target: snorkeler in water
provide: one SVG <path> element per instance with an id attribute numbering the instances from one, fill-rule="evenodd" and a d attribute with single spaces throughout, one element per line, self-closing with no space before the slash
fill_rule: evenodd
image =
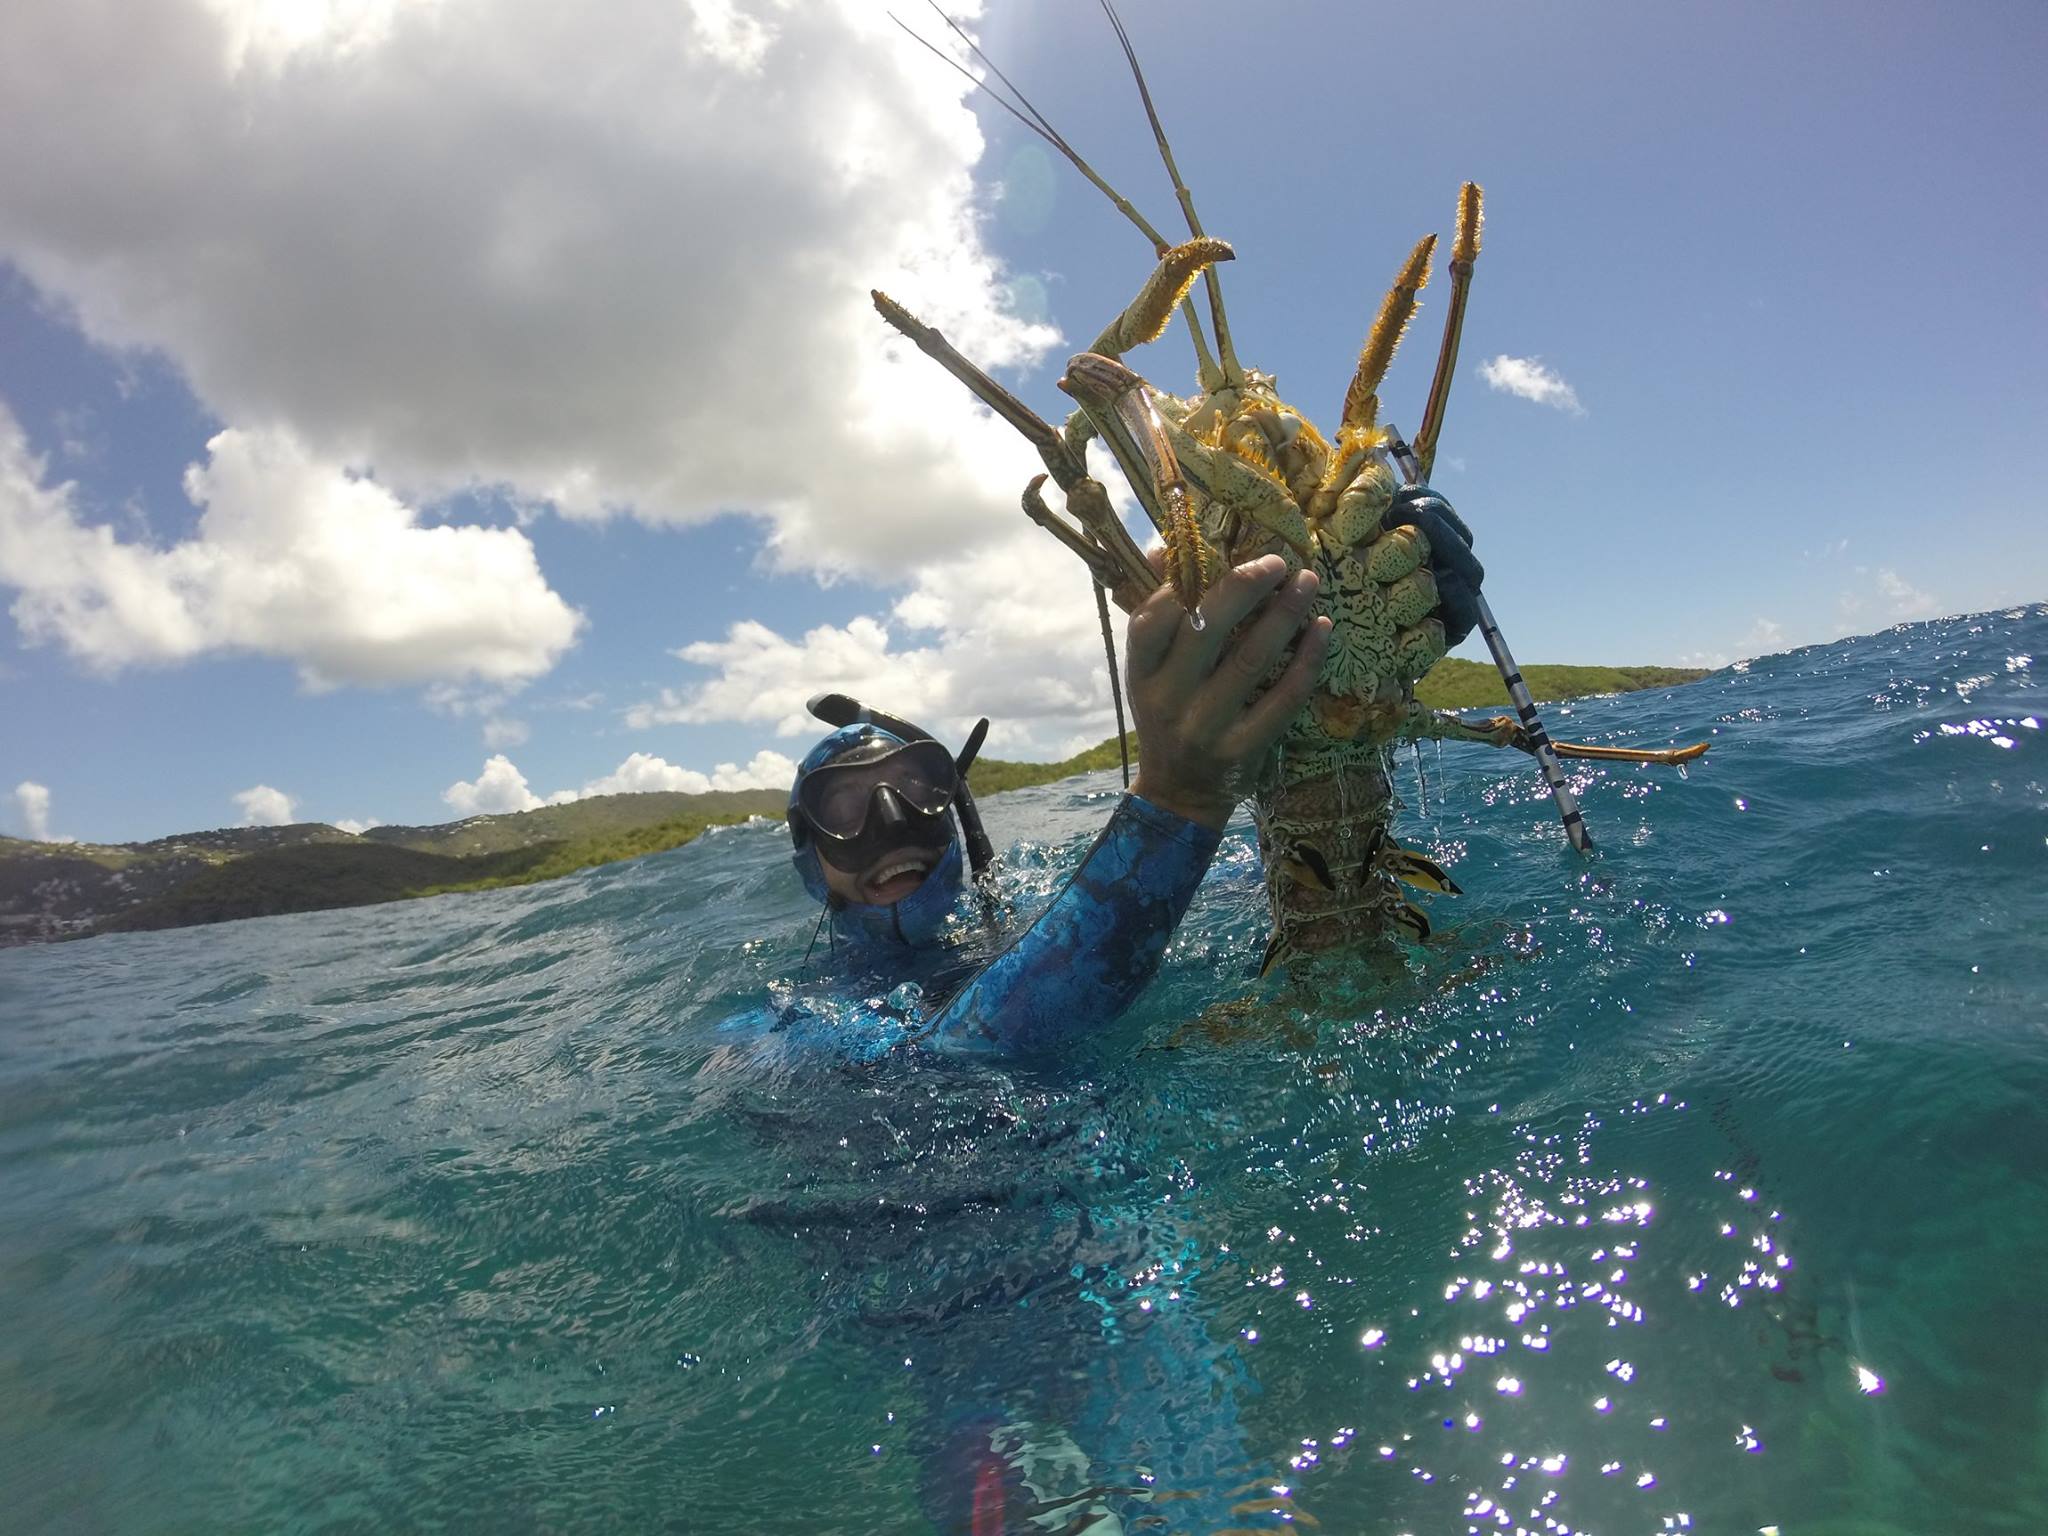
<path id="1" fill-rule="evenodd" d="M 1101 1025 L 1127 1009 L 1151 978 L 1215 851 L 1223 828 L 1270 748 L 1307 700 L 1330 637 L 1330 620 L 1311 615 L 1319 578 L 1310 570 L 1288 575 L 1279 556 L 1267 556 L 1228 572 L 1203 600 L 1204 627 L 1194 628 L 1163 586 L 1131 615 L 1127 632 L 1128 691 L 1142 752 L 1135 781 L 1064 889 L 1030 929 L 922 1021 L 914 1033 L 942 1048 L 1034 1053 L 1054 1046 L 1067 1031 Z M 810 750 L 799 768 L 787 808 L 795 865 L 835 936 L 878 949 L 866 959 L 878 970 L 938 945 L 962 917 L 964 887 L 984 870 L 991 854 L 965 780 L 980 734 L 957 759 L 921 729 L 837 695 L 822 695 L 812 709 L 838 727 Z M 1470 633 L 1483 574 L 1456 513 L 1432 491 L 1410 490 L 1398 497 L 1392 519 L 1418 525 L 1428 535 L 1450 645 Z M 1271 688 L 1259 687 L 1292 645 L 1295 654 Z"/>
<path id="2" fill-rule="evenodd" d="M 1206 598 L 1204 629 L 1190 627 L 1165 587 L 1132 615 L 1128 630 L 1129 692 L 1142 750 L 1136 780 L 1065 887 L 1034 924 L 923 1022 L 918 1034 L 941 1048 L 1034 1053 L 1056 1046 L 1063 1034 L 1121 1014 L 1149 981 L 1220 840 L 1221 832 L 1251 774 L 1306 699 L 1328 640 L 1329 620 L 1310 614 L 1318 578 L 1304 571 L 1289 579 L 1279 557 L 1266 557 L 1229 573 Z M 795 864 L 836 938 L 882 950 L 861 958 L 884 971 L 939 943 L 972 912 L 960 898 L 988 856 L 961 761 L 908 722 L 865 710 L 821 740 L 801 763 L 788 805 Z M 1279 681 L 1254 700 L 1254 691 L 1291 645 L 1296 651 Z M 1264 607 L 1233 641 L 1230 633 L 1263 603 Z M 831 713 L 830 696 L 813 707 Z"/>
<path id="3" fill-rule="evenodd" d="M 947 1051 L 1046 1056 L 1078 1032 L 1102 1027 L 1130 1006 L 1151 979 L 1256 769 L 1307 699 L 1329 641 L 1330 620 L 1313 615 L 1318 578 L 1268 556 L 1228 572 L 1203 599 L 1203 627 L 1191 626 L 1165 586 L 1131 615 L 1127 635 L 1128 689 L 1141 751 L 1136 779 L 1064 887 L 1030 927 L 963 982 L 945 972 L 947 952 L 978 953 L 953 941 L 981 933 L 989 897 L 980 880 L 993 855 L 966 779 L 982 729 L 957 756 L 912 723 L 831 693 L 812 700 L 812 711 L 835 728 L 802 759 L 787 805 L 795 866 L 846 961 L 887 992 L 900 982 L 932 980 L 936 1001 L 828 1007 L 798 1000 L 733 1021 L 731 1028 L 767 1028 L 793 1047 L 848 1061 L 875 1060 L 913 1041 Z M 956 1340 L 977 1380 L 1000 1381 L 1023 1359 L 1028 1380 L 977 1402 L 945 1404 L 927 1463 L 926 1504 L 945 1531 L 1005 1530 L 1005 1489 L 1097 1536 L 1124 1529 L 1111 1504 L 1150 1504 L 1151 1488 L 1091 1489 L 1090 1467 L 1142 1463 L 1170 1484 L 1213 1483 L 1236 1433 L 1234 1414 L 1209 1411 L 1205 1434 L 1167 1428 L 1231 1364 L 1208 1345 L 1192 1312 L 1156 1315 L 1114 1354 L 1065 1372 L 1085 1388 L 1044 1411 L 1034 1371 L 1075 1346 L 1057 1305 L 995 1318 L 986 1348 Z M 1483 572 L 1454 513 L 1431 492 L 1406 492 L 1393 515 L 1428 533 L 1450 644 L 1471 631 Z M 1127 1223 L 1125 1239 L 1150 1252 L 1163 1237 L 1150 1220 Z M 1260 688 L 1292 646 L 1294 654 L 1270 688 Z"/>

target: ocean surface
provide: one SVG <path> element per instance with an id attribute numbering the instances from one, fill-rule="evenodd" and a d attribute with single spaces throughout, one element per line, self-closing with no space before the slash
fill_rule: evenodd
<path id="1" fill-rule="evenodd" d="M 1691 771 L 1582 765 L 1574 774 L 1600 852 L 1574 857 L 1527 759 L 1468 746 L 1401 755 L 1402 835 L 1451 867 L 1465 895 L 1429 898 L 1437 938 L 1341 986 L 1254 981 L 1264 917 L 1249 830 L 1235 828 L 1150 993 L 1059 1061 L 962 1064 L 912 1050 L 851 1068 L 735 1021 L 770 1000 L 834 985 L 778 826 L 723 830 L 675 852 L 534 888 L 0 952 L 0 1529 L 45 1532 L 550 1531 L 915 1532 L 992 1446 L 1010 1463 L 1009 1530 L 1174 1529 L 1315 1527 L 1325 1532 L 2035 1533 L 2048 1526 L 2048 606 L 1925 623 L 1754 661 L 1685 687 L 1548 709 L 1560 737 L 1650 745 L 1712 740 Z M 998 797 L 985 810 L 1023 916 L 1049 898 L 1113 805 L 1113 773 Z"/>

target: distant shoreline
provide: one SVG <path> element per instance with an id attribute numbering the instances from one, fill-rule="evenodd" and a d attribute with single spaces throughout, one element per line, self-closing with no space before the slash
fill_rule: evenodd
<path id="1" fill-rule="evenodd" d="M 356 835 L 321 823 L 194 832 L 132 845 L 50 844 L 0 837 L 0 947 L 347 907 L 533 883 L 682 846 L 712 827 L 784 816 L 786 790 L 616 795 L 427 827 L 377 827 Z M 1675 686 L 1709 675 L 1703 669 L 1538 666 L 1523 671 L 1539 702 Z M 1119 766 L 1119 743 L 1114 738 L 1054 764 L 977 760 L 969 781 L 981 797 Z M 1437 709 L 1467 710 L 1506 706 L 1506 693 L 1494 668 L 1448 658 L 1423 681 L 1417 696 Z"/>

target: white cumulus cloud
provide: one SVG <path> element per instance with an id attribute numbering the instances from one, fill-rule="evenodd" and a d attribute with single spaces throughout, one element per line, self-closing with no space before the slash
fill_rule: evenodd
<path id="1" fill-rule="evenodd" d="M 556 790 L 544 798 L 533 790 L 522 771 L 501 753 L 489 758 L 475 781 L 459 781 L 443 792 L 443 800 L 463 816 L 526 811 L 596 796 L 654 792 L 698 793 L 755 789 L 786 789 L 795 777 L 796 764 L 789 756 L 763 748 L 745 765 L 719 763 L 709 774 L 678 766 L 645 751 L 631 753 L 615 770 L 576 789 Z"/>
<path id="2" fill-rule="evenodd" d="M 1482 379 L 1492 388 L 1538 404 L 1554 407 L 1575 415 L 1586 414 L 1573 387 L 1537 358 L 1515 358 L 1503 353 L 1482 363 L 1479 370 Z"/>
<path id="3" fill-rule="evenodd" d="M 722 639 L 684 645 L 677 657 L 711 675 L 686 679 L 627 709 L 628 726 L 721 722 L 761 725 L 786 738 L 818 736 L 826 729 L 804 709 L 807 698 L 822 691 L 843 692 L 914 721 L 956 745 L 980 715 L 993 719 L 989 741 L 997 749 L 1054 756 L 1078 735 L 1097 742 L 1115 729 L 1104 652 L 1090 586 L 1081 565 L 1049 537 L 1027 525 L 975 557 L 939 562 L 918 569 L 911 589 L 889 612 L 789 635 L 756 621 L 736 622 Z M 1121 649 L 1124 617 L 1112 609 L 1114 631 Z"/>
<path id="4" fill-rule="evenodd" d="M 905 537 L 939 556 L 971 548 L 1014 511 L 1014 488 L 1033 468 L 1025 446 L 873 314 L 868 289 L 889 290 L 988 367 L 1034 362 L 1057 338 L 1006 310 L 1006 285 L 975 224 L 972 171 L 983 145 L 961 81 L 908 41 L 870 0 L 611 0 L 566 8 L 549 0 L 323 0 L 149 0 L 118 6 L 33 0 L 1 9 L 0 141 L 38 150 L 0 157 L 0 251 L 101 344 L 162 351 L 234 434 L 288 434 L 317 465 L 363 465 L 416 505 L 479 483 L 580 516 L 627 510 L 651 521 L 695 521 L 738 510 L 768 518 L 772 558 L 795 568 L 898 573 Z M 158 594 L 152 632 L 186 654 L 213 628 L 204 605 Z M 388 671 L 362 624 L 343 661 Z M 551 651 L 541 638 L 512 662 L 489 650 L 504 677 Z"/>
<path id="5" fill-rule="evenodd" d="M 710 775 L 678 767 L 657 756 L 634 751 L 610 774 L 586 784 L 577 797 L 656 791 L 695 793 L 757 789 L 786 789 L 793 781 L 797 764 L 788 756 L 763 748 L 744 767 L 731 763 L 717 764 Z"/>
<path id="6" fill-rule="evenodd" d="M 18 817 L 28 840 L 39 842 L 66 843 L 76 839 L 54 835 L 50 829 L 51 792 L 46 786 L 34 781 L 23 781 L 16 786 L 13 793 Z"/>
<path id="7" fill-rule="evenodd" d="M 1897 622 L 1931 618 L 1942 613 L 1943 605 L 1935 595 L 1915 587 L 1891 567 L 1872 568 L 1860 565 L 1853 568 L 1852 575 L 1862 584 L 1845 589 L 1838 594 L 1836 632 L 1843 634 L 1869 627 L 1875 618 Z"/>
<path id="8" fill-rule="evenodd" d="M 1786 649 L 1786 632 L 1781 622 L 1765 617 L 1759 617 L 1754 623 L 1749 633 L 1738 643 L 1744 655 L 1752 657 L 1778 653 Z"/>
<path id="9" fill-rule="evenodd" d="M 243 824 L 249 826 L 278 826 L 290 824 L 296 820 L 295 798 L 267 785 L 259 784 L 234 794 L 231 798 L 241 811 Z"/>
<path id="10" fill-rule="evenodd" d="M 370 829 L 385 824 L 380 818 L 341 818 L 333 820 L 330 824 L 339 830 L 355 835 L 360 835 Z"/>
<path id="11" fill-rule="evenodd" d="M 161 352 L 227 427 L 194 484 L 209 492 L 205 523 L 226 522 L 228 460 L 296 458 L 291 545 L 357 550 L 345 572 L 307 554 L 276 574 L 300 579 L 298 601 L 273 600 L 249 531 L 211 532 L 168 551 L 121 542 L 62 489 L 26 476 L 37 550 L 0 579 L 23 590 L 16 618 L 103 668 L 241 649 L 289 658 L 312 684 L 415 680 L 440 685 L 436 699 L 487 719 L 575 639 L 577 617 L 552 591 L 516 530 L 421 527 L 409 510 L 482 486 L 525 511 L 686 524 L 737 511 L 759 519 L 772 565 L 898 583 L 894 606 L 844 626 L 742 625 L 684 651 L 693 670 L 631 712 L 642 725 L 683 718 L 759 723 L 789 738 L 812 731 L 802 698 L 841 686 L 957 737 L 980 713 L 996 718 L 993 748 L 1042 755 L 1112 727 L 1093 605 L 1078 567 L 1019 517 L 1015 492 L 1039 466 L 1022 441 L 874 314 L 868 290 L 884 288 L 994 370 L 1037 365 L 1060 338 L 1010 307 L 1011 284 L 981 236 L 974 175 L 984 145 L 962 81 L 908 41 L 871 0 L 602 0 L 568 9 L 542 0 L 144 0 L 124 8 L 33 0 L 0 10 L 0 77 L 0 141 L 38 145 L 36 155 L 0 156 L 0 253 L 100 345 Z M 508 761 L 450 800 L 514 809 L 539 798 Z M 427 551 L 445 560 L 430 600 L 385 600 L 377 581 L 420 576 Z M 377 559 L 347 539 L 360 519 L 386 533 Z M 507 720 L 484 728 L 490 753 L 522 745 Z"/>
<path id="12" fill-rule="evenodd" d="M 208 443 L 208 460 L 187 469 L 185 491 L 202 513 L 193 537 L 161 549 L 88 522 L 71 483 L 49 483 L 13 415 L 0 405 L 0 583 L 19 589 L 11 611 L 27 642 L 55 642 L 103 672 L 232 651 L 292 661 L 308 688 L 456 679 L 518 682 L 544 672 L 573 640 L 583 619 L 546 585 L 527 536 L 515 529 L 420 525 L 416 512 L 378 483 L 312 456 L 285 431 L 223 431 Z"/>
<path id="13" fill-rule="evenodd" d="M 585 794 L 602 795 L 659 791 L 703 792 L 711 787 L 707 775 L 680 768 L 657 756 L 635 751 L 625 759 L 615 771 L 586 785 Z"/>
<path id="14" fill-rule="evenodd" d="M 503 753 L 489 757 L 476 781 L 458 781 L 443 792 L 443 800 L 461 816 L 527 811 L 548 803 L 532 791 L 523 773 Z"/>

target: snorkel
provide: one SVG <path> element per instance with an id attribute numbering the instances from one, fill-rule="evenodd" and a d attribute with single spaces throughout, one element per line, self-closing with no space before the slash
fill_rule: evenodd
<path id="1" fill-rule="evenodd" d="M 944 825 L 944 847 L 915 890 L 888 904 L 854 901 L 828 885 L 819 850 L 826 843 L 804 806 L 806 780 L 836 762 L 893 756 L 887 749 L 936 742 L 929 732 L 887 712 L 867 708 L 844 694 L 826 693 L 809 700 L 810 713 L 835 728 L 805 756 L 792 787 L 787 813 L 793 844 L 792 860 L 808 892 L 825 906 L 835 933 L 844 927 L 851 936 L 923 948 L 937 942 L 953 913 L 970 871 L 977 881 L 992 860 L 992 849 L 965 779 L 989 724 L 983 719 L 971 734 L 967 746 L 950 762 L 955 778 L 947 805 L 929 818 Z M 930 849 L 926 814 L 885 785 L 875 790 L 872 810 L 897 826 L 911 846 L 921 841 Z M 861 856 L 838 853 L 833 859 L 835 870 L 859 865 Z M 872 829 L 863 823 L 858 837 L 842 833 L 839 842 L 856 846 Z M 952 835 L 952 817 L 958 817 L 959 836 Z"/>

